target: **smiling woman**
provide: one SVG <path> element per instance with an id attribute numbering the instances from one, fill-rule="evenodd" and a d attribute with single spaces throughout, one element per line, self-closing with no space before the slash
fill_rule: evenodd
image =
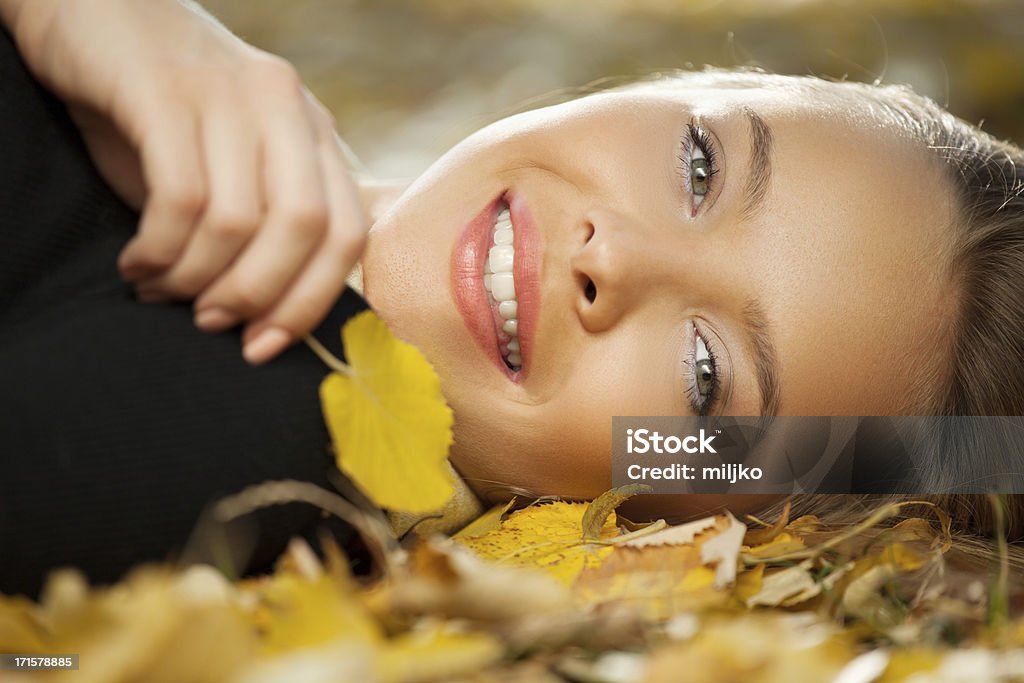
<path id="1" fill-rule="evenodd" d="M 952 261 L 955 203 L 951 183 L 928 149 L 870 110 L 884 94 L 858 101 L 850 84 L 817 84 L 804 79 L 708 71 L 629 87 L 506 119 L 470 136 L 418 179 L 372 229 L 363 261 L 366 295 L 397 331 L 422 348 L 438 369 L 459 420 L 454 462 L 470 480 L 499 480 L 546 493 L 593 497 L 610 482 L 610 416 L 615 414 L 834 415 L 917 414 L 943 378 L 951 350 L 938 342 L 950 337 L 956 299 Z M 506 368 L 508 328 L 486 286 L 506 248 L 492 245 L 504 228 L 494 225 L 507 203 L 510 208 L 513 262 L 507 280 L 517 298 L 519 369 Z M 885 386 L 866 367 L 886 367 Z"/>
<path id="2" fill-rule="evenodd" d="M 328 484 L 327 440 L 314 388 L 323 371 L 313 355 L 289 344 L 317 326 L 328 340 L 362 301 L 338 291 L 359 256 L 365 298 L 399 336 L 419 347 L 435 367 L 456 417 L 452 464 L 485 501 L 517 493 L 589 498 L 610 488 L 613 415 L 1024 415 L 1024 155 L 904 88 L 711 69 L 662 77 L 503 119 L 464 139 L 408 186 L 354 185 L 328 118 L 283 63 L 242 43 L 187 3 L 102 0 L 76 24 L 51 1 L 0 0 L 0 10 L 29 68 L 5 39 L 0 124 L 5 144 L 0 314 L 4 389 L 1 432 L 10 440 L 0 498 L 0 589 L 35 591 L 46 569 L 68 562 L 108 581 L 132 564 L 181 547 L 204 504 L 251 482 L 288 476 Z M 779 496 L 636 496 L 631 512 L 683 519 L 725 506 L 737 514 L 761 510 Z M 1020 452 L 984 453 L 967 433 L 919 474 L 921 491 L 942 491 L 971 458 L 1001 458 L 1001 469 L 1020 472 Z M 295 510 L 264 521 L 252 566 L 264 568 L 292 533 L 311 532 L 312 516 Z M 962 528 L 982 531 L 987 521 L 973 499 L 956 497 Z M 1016 496 L 1008 534 L 1024 534 Z M 114 32 L 97 52 L 88 29 Z M 29 70 L 68 104 L 68 111 L 29 76 Z M 124 63 L 119 39 L 139 57 Z M 186 34 L 198 55 L 179 49 Z"/>

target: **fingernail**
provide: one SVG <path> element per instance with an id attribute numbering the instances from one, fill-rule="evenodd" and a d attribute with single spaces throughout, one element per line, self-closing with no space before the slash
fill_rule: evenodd
<path id="1" fill-rule="evenodd" d="M 233 325 L 238 320 L 235 316 L 224 309 L 214 307 L 198 311 L 194 317 L 194 323 L 200 330 L 212 332 L 225 330 Z"/>
<path id="2" fill-rule="evenodd" d="M 271 327 L 261 332 L 251 341 L 244 345 L 243 357 L 251 364 L 260 364 L 270 359 L 284 349 L 291 340 L 290 334 L 281 328 Z"/>

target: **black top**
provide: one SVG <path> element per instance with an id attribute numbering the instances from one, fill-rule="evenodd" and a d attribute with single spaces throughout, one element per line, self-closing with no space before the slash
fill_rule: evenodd
<path id="1" fill-rule="evenodd" d="M 301 343 L 263 367 L 250 367 L 241 357 L 240 330 L 215 335 L 196 330 L 189 304 L 140 304 L 115 268 L 118 253 L 136 229 L 137 219 L 100 178 L 62 104 L 38 85 L 27 72 L 8 34 L 0 32 L 0 592 L 36 594 L 49 569 L 65 565 L 81 568 L 93 582 L 116 581 L 127 568 L 142 561 L 174 559 L 186 543 L 204 507 L 218 497 L 268 479 L 295 478 L 329 487 L 330 444 L 320 411 L 318 387 L 327 370 L 320 360 Z M 234 569 L 265 570 L 293 534 L 311 536 L 321 513 L 308 505 L 294 503 L 258 512 L 249 547 L 232 536 L 233 549 L 249 561 Z M 341 323 L 366 305 L 358 296 L 346 291 L 315 335 L 339 356 Z"/>

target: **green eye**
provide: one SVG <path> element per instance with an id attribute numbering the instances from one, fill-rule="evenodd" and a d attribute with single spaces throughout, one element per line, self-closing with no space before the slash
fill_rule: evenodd
<path id="1" fill-rule="evenodd" d="M 696 381 L 698 393 L 706 400 L 710 395 L 714 385 L 714 368 L 710 360 L 706 359 L 698 362 L 696 369 Z"/>
<path id="2" fill-rule="evenodd" d="M 693 194 L 699 196 L 703 196 L 708 193 L 711 174 L 710 164 L 706 158 L 702 157 L 694 157 L 691 162 L 691 186 Z"/>

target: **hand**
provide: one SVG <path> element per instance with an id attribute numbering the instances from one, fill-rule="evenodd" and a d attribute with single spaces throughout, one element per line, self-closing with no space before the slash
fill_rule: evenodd
<path id="1" fill-rule="evenodd" d="M 123 277 L 137 283 L 140 300 L 195 299 L 196 325 L 214 332 L 246 321 L 244 356 L 252 363 L 265 362 L 317 325 L 341 292 L 345 278 L 362 252 L 367 227 L 331 116 L 302 86 L 292 65 L 244 43 L 194 6 L 177 0 L 97 0 L 69 3 L 58 0 L 2 0 L 21 50 L 34 74 L 65 100 L 102 175 L 126 202 L 142 212 L 139 230 L 120 255 L 118 265 Z"/>

